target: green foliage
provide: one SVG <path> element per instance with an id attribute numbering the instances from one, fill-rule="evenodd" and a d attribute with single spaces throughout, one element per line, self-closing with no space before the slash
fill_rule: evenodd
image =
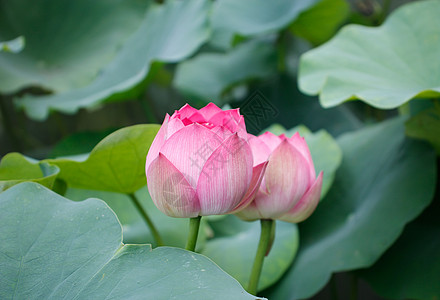
<path id="1" fill-rule="evenodd" d="M 15 1 L 2 1 L 0 12 L 0 36 L 13 37 L 21 35 L 26 38 L 26 47 L 20 54 L 0 53 L 0 91 L 8 93 L 32 86 L 40 87 L 45 90 L 57 92 L 66 91 L 81 87 L 91 82 L 102 68 L 114 57 L 121 43 L 139 27 L 147 4 L 134 0 L 123 1 L 113 0 L 80 1 L 56 0 L 19 0 Z"/>
<path id="2" fill-rule="evenodd" d="M 320 203 L 314 214 L 300 226 L 301 245 L 298 254 L 292 266 L 283 278 L 272 290 L 269 298 L 282 299 L 301 299 L 311 296 L 324 286 L 333 272 L 357 269 L 367 267 L 374 263 L 398 237 L 406 223 L 412 220 L 429 204 L 432 199 L 436 182 L 435 156 L 432 150 L 423 143 L 406 139 L 404 135 L 403 119 L 399 118 L 341 136 L 338 140 L 343 152 L 343 161 L 336 175 L 334 184 L 324 201 Z"/>
<path id="3" fill-rule="evenodd" d="M 440 211 L 440 199 L 437 197 L 418 219 L 408 225 L 402 235 L 390 249 L 369 269 L 359 272 L 362 277 L 382 296 L 388 299 L 412 299 L 431 300 L 440 298 L 440 286 L 437 281 L 440 277 L 440 225 L 438 218 Z"/>
<path id="4" fill-rule="evenodd" d="M 174 297 L 182 299 L 256 299 L 244 291 L 237 281 L 230 277 L 204 256 L 180 249 L 168 247 L 160 247 L 153 250 L 150 245 L 121 245 L 122 236 L 120 224 L 112 211 L 105 203 L 97 199 L 90 199 L 80 202 L 72 202 L 35 183 L 22 183 L 0 194 L 0 235 L 3 241 L 0 245 L 1 258 L 0 263 L 0 298 L 41 299 L 102 299 L 107 297 L 120 298 L 132 298 L 167 299 Z"/>
<path id="5" fill-rule="evenodd" d="M 426 140 L 430 142 L 436 150 L 440 156 L 440 102 L 436 101 L 433 107 L 421 112 L 407 121 L 406 126 L 406 134 L 409 136 L 414 138 Z"/>
<path id="6" fill-rule="evenodd" d="M 92 151 L 85 161 L 77 161 L 69 159 L 49 159 L 47 161 L 58 166 L 61 171 L 58 177 L 63 180 L 71 187 L 109 191 L 123 193 L 133 193 L 146 184 L 145 169 L 146 156 L 149 148 L 154 138 L 160 127 L 159 125 L 148 124 L 146 125 L 135 125 L 121 129 L 111 134 L 102 140 Z"/>
<path id="7" fill-rule="evenodd" d="M 343 0 L 276 0 L 215 0 L 161 1 L 117 0 L 75 1 L 61 0 L 0 0 L 0 143 L 3 157 L 0 163 L 0 299 L 102 299 L 106 298 L 197 299 L 255 299 L 239 285 L 247 286 L 260 230 L 259 222 L 245 223 L 232 216 L 203 217 L 196 254 L 175 248 L 157 246 L 148 226 L 129 195 L 134 194 L 160 233 L 167 246 L 184 247 L 188 232 L 188 220 L 166 216 L 154 206 L 146 187 L 145 158 L 160 125 L 125 125 L 155 122 L 187 102 L 196 106 L 211 102 L 240 109 L 250 133 L 257 134 L 264 128 L 290 136 L 298 130 L 308 143 L 317 173 L 324 170 L 322 200 L 311 218 L 297 225 L 278 222 L 274 245 L 264 264 L 258 291 L 272 299 L 301 299 L 315 295 L 335 272 L 357 271 L 382 298 L 439 299 L 438 279 L 440 275 L 438 201 L 433 199 L 438 167 L 433 147 L 440 154 L 440 60 L 440 1 L 426 0 L 403 5 L 387 16 L 389 1 L 358 1 L 353 5 Z M 412 118 L 389 118 L 412 112 Z M 383 23 L 375 28 L 352 24 L 361 22 L 371 27 Z M 343 23 L 351 23 L 335 33 Z M 379 109 L 400 108 L 386 112 Z M 13 109 L 24 109 L 25 115 Z"/>
<path id="8" fill-rule="evenodd" d="M 320 0 L 308 0 L 296 1 L 284 0 L 278 1 L 275 6 L 270 1 L 258 0 L 244 0 L 240 1 L 228 0 L 221 0 L 215 2 L 212 15 L 212 25 L 214 29 L 214 37 L 220 35 L 222 39 L 226 41 L 223 46 L 227 46 L 231 44 L 234 34 L 238 34 L 242 36 L 254 36 L 260 34 L 277 31 L 288 26 L 301 12 L 306 10 Z"/>
<path id="9" fill-rule="evenodd" d="M 356 25 L 347 25 L 329 42 L 322 46 L 308 52 L 301 57 L 299 76 L 299 86 L 303 92 L 311 95 L 320 94 L 321 105 L 325 107 L 331 107 L 351 99 L 358 99 L 378 108 L 394 108 L 416 97 L 440 97 L 440 63 L 438 59 L 440 51 L 440 45 L 438 41 L 440 33 L 440 2 L 432 0 L 430 1 L 419 1 L 404 6 L 395 11 L 386 21 L 383 25 L 377 28 L 372 28 Z"/>
<path id="10" fill-rule="evenodd" d="M 314 45 L 318 45 L 323 43 L 330 39 L 335 33 L 340 25 L 347 19 L 350 9 L 348 2 L 345 0 L 322 0 L 309 9 L 300 14 L 289 28 L 294 34 L 307 40 Z"/>
<path id="11" fill-rule="evenodd" d="M 270 43 L 252 41 L 240 45 L 225 54 L 217 53 L 211 53 L 201 54 L 180 64 L 176 71 L 174 81 L 174 85 L 193 101 L 197 100 L 205 102 L 213 102 L 221 104 L 222 94 L 228 87 L 238 83 L 243 82 L 247 79 L 263 78 L 275 73 L 276 69 L 276 58 L 274 49 Z"/>
<path id="12" fill-rule="evenodd" d="M 18 153 L 9 153 L 3 157 L 0 163 L 0 192 L 1 192 L 19 183 L 27 181 L 36 182 L 50 188 L 54 187 L 55 180 L 60 171 L 58 167 L 48 163 L 42 162 L 32 162 L 22 155 Z"/>
<path id="13" fill-rule="evenodd" d="M 240 220 L 234 216 L 229 216 L 215 222 L 211 222 L 214 232 L 214 239 L 208 241 L 203 249 L 201 253 L 212 259 L 216 263 L 224 270 L 240 282 L 243 286 L 247 287 L 249 282 L 250 275 L 260 235 L 260 222 L 245 222 Z M 279 280 L 292 262 L 298 249 L 299 239 L 296 225 L 279 221 L 276 225 L 275 239 L 269 254 L 265 259 L 261 276 L 258 290 L 265 289 Z"/>
<path id="14" fill-rule="evenodd" d="M 38 97 L 26 96 L 16 101 L 18 106 L 24 108 L 27 115 L 35 120 L 43 120 L 47 118 L 51 109 L 71 114 L 76 112 L 81 108 L 87 108 L 94 107 L 111 96 L 112 100 L 124 98 L 124 93 L 129 92 L 144 80 L 149 71 L 153 61 L 176 62 L 191 55 L 208 37 L 208 22 L 207 15 L 210 5 L 209 1 L 198 1 L 194 0 L 184 1 L 174 1 L 166 1 L 165 5 L 152 4 L 148 9 L 139 27 L 126 41 L 116 55 L 103 66 L 95 78 L 79 85 L 74 89 L 52 95 Z M 84 62 L 82 66 L 89 67 Z"/>

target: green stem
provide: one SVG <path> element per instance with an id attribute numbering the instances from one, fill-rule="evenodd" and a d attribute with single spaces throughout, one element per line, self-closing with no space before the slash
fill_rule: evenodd
<path id="1" fill-rule="evenodd" d="M 186 246 L 186 250 L 193 251 L 195 251 L 200 224 L 201 218 L 201 216 L 197 216 L 199 217 L 190 218 L 189 231 L 188 239 L 187 242 Z"/>
<path id="2" fill-rule="evenodd" d="M 137 198 L 134 193 L 129 194 L 129 195 L 132 200 L 133 204 L 135 205 L 137 209 L 144 219 L 148 226 L 154 238 L 157 245 L 158 246 L 163 246 L 164 244 L 162 239 L 159 233 L 154 224 L 146 212 Z"/>
<path id="3" fill-rule="evenodd" d="M 260 239 L 257 251 L 252 269 L 248 288 L 248 292 L 256 296 L 258 284 L 260 277 L 264 260 L 270 243 L 271 237 L 272 228 L 275 222 L 269 219 L 261 219 L 261 232 Z"/>

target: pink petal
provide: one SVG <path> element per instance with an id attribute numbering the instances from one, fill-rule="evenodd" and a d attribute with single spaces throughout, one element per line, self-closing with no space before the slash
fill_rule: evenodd
<path id="1" fill-rule="evenodd" d="M 238 109 L 234 109 L 232 110 L 222 111 L 212 116 L 209 120 L 209 122 L 214 124 L 217 125 L 223 126 L 227 128 L 232 132 L 236 132 L 237 126 L 240 120 L 240 117 Z"/>
<path id="2" fill-rule="evenodd" d="M 211 215 L 228 213 L 240 203 L 247 191 L 252 178 L 252 155 L 250 147 L 247 142 L 239 138 L 237 134 L 234 134 L 215 150 L 204 166 L 199 178 L 196 191 L 200 201 L 201 212 L 200 215 Z"/>
<path id="3" fill-rule="evenodd" d="M 248 134 L 246 129 L 244 117 L 242 116 L 240 116 L 238 123 L 235 130 L 238 133 L 239 137 L 244 139 L 247 140 L 248 136 L 247 136 Z"/>
<path id="4" fill-rule="evenodd" d="M 261 182 L 263 178 L 268 162 L 263 162 L 253 168 L 252 177 L 250 185 L 248 190 L 247 191 L 240 204 L 236 207 L 234 209 L 231 213 L 235 213 L 247 207 L 255 197 L 260 187 Z"/>
<path id="5" fill-rule="evenodd" d="M 294 223 L 298 223 L 308 218 L 313 212 L 316 208 L 320 200 L 322 184 L 323 176 L 323 172 L 321 171 L 316 180 L 310 188 L 297 204 L 287 213 L 280 217 L 279 219 L 283 221 Z"/>
<path id="6" fill-rule="evenodd" d="M 147 171 L 147 180 L 149 192 L 153 201 L 158 208 L 160 210 L 167 215 L 173 217 L 181 217 L 188 218 L 198 216 L 200 209 L 198 197 L 195 191 L 182 174 L 162 153 L 159 153 L 158 157 L 153 161 Z"/>
<path id="7" fill-rule="evenodd" d="M 216 114 L 222 111 L 219 107 L 218 107 L 213 103 L 211 102 L 198 111 L 204 116 L 205 120 L 210 120 L 211 117 Z"/>
<path id="8" fill-rule="evenodd" d="M 202 123 L 206 123 L 207 121 L 202 114 L 197 111 L 188 117 L 186 118 L 189 119 L 191 122 L 195 123 L 193 122 Z"/>
<path id="9" fill-rule="evenodd" d="M 276 149 L 283 139 L 276 135 L 268 131 L 263 134 L 257 137 L 268 146 L 271 152 L 275 150 Z"/>
<path id="10" fill-rule="evenodd" d="M 183 120 L 183 119 L 188 118 L 194 114 L 194 113 L 198 112 L 198 110 L 192 107 L 188 104 L 185 104 L 182 108 L 177 111 L 176 114 L 179 118 Z"/>
<path id="11" fill-rule="evenodd" d="M 310 174 L 311 182 L 313 182 L 316 176 L 315 170 L 311 154 L 308 146 L 304 138 L 300 136 L 298 132 L 297 132 L 289 139 L 288 137 L 287 139 L 289 142 L 291 144 L 305 157 L 309 165 L 310 170 L 311 170 Z"/>
<path id="12" fill-rule="evenodd" d="M 177 118 L 171 118 L 168 123 L 168 126 L 166 138 L 170 137 L 172 135 L 176 132 L 184 127 L 186 127 L 185 126 L 181 120 Z"/>
<path id="13" fill-rule="evenodd" d="M 198 123 L 193 123 L 193 124 L 186 126 L 175 133 L 166 140 L 160 150 L 167 158 L 185 177 L 191 185 L 195 188 L 201 171 L 205 163 L 214 151 L 221 143 L 217 135 Z"/>
<path id="14" fill-rule="evenodd" d="M 229 130 L 222 126 L 216 126 L 210 129 L 210 130 L 217 135 L 219 140 L 222 142 L 234 134 L 234 133 L 229 131 Z"/>
<path id="15" fill-rule="evenodd" d="M 266 218 L 274 219 L 289 211 L 301 198 L 311 185 L 309 181 L 309 168 L 307 162 L 300 152 L 293 147 L 287 140 L 283 140 L 280 144 L 272 153 L 269 158 L 269 162 L 265 174 L 264 181 L 265 187 L 262 186 L 254 201 L 262 215 Z"/>
<path id="16" fill-rule="evenodd" d="M 249 134 L 248 135 L 248 141 L 251 147 L 253 155 L 254 165 L 254 166 L 262 163 L 266 161 L 271 153 L 271 151 L 267 145 L 262 141 L 258 138 L 253 135 Z"/>
<path id="17" fill-rule="evenodd" d="M 147 154 L 146 161 L 146 170 L 147 170 L 152 161 L 158 157 L 159 151 L 163 144 L 166 138 L 170 117 L 167 113 L 161 127 L 155 137 L 151 145 Z"/>

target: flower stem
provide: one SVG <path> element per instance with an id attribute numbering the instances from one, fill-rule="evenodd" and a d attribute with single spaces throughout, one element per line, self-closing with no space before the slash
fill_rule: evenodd
<path id="1" fill-rule="evenodd" d="M 195 251 L 196 244 L 199 230 L 201 218 L 201 216 L 197 216 L 199 217 L 190 218 L 189 231 L 188 239 L 187 242 L 186 246 L 186 250 L 193 251 Z"/>
<path id="2" fill-rule="evenodd" d="M 163 246 L 164 244 L 162 239 L 157 229 L 145 210 L 142 206 L 137 197 L 136 197 L 134 193 L 130 193 L 129 195 L 132 200 L 133 204 L 134 204 L 138 211 L 142 216 L 144 220 L 148 226 L 150 230 L 157 245 L 158 246 Z"/>
<path id="3" fill-rule="evenodd" d="M 272 234 L 272 228 L 275 223 L 273 220 L 267 219 L 261 219 L 261 232 L 260 239 L 257 251 L 252 269 L 248 288 L 248 292 L 256 296 L 258 284 L 260 277 L 263 265 L 264 259 L 266 255 L 270 242 Z"/>

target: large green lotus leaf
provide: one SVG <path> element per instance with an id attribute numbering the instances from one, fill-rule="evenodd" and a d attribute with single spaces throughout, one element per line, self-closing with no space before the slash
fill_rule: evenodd
<path id="1" fill-rule="evenodd" d="M 19 52 L 23 50 L 25 44 L 25 40 L 23 36 L 21 36 L 14 39 L 13 40 L 0 42 L 0 52 L 4 51 L 5 52 L 19 53 Z"/>
<path id="2" fill-rule="evenodd" d="M 102 191 L 69 188 L 65 195 L 66 198 L 77 201 L 81 201 L 88 198 L 96 197 L 105 201 L 116 214 L 122 225 L 123 233 L 123 242 L 136 244 L 145 243 L 152 244 L 155 248 L 156 244 L 154 238 L 144 220 L 129 197 L 124 194 Z M 135 193 L 137 198 L 159 231 L 165 245 L 184 248 L 186 244 L 189 228 L 188 219 L 184 218 L 173 218 L 167 216 L 157 209 L 150 196 L 146 186 Z M 203 218 L 197 244 L 198 247 L 202 247 L 206 239 L 206 234 L 207 228 Z"/>
<path id="3" fill-rule="evenodd" d="M 435 153 L 427 144 L 405 138 L 404 131 L 404 119 L 398 118 L 343 135 L 338 140 L 343 152 L 343 161 L 336 174 L 335 181 L 324 201 L 320 203 L 313 215 L 300 226 L 301 245 L 298 254 L 292 266 L 283 278 L 269 294 L 275 299 L 300 299 L 310 297 L 326 284 L 333 272 L 357 269 L 370 266 L 391 246 L 401 233 L 405 224 L 416 217 L 431 202 L 434 192 L 436 177 Z"/>
<path id="4" fill-rule="evenodd" d="M 70 159 L 48 159 L 46 161 L 56 165 L 60 168 L 59 178 L 65 181 L 69 187 L 110 191 L 122 193 L 133 193 L 146 184 L 145 169 L 146 156 L 152 142 L 160 127 L 159 125 L 151 124 L 145 124 L 126 127 L 114 132 L 102 140 L 92 151 L 85 161 L 77 161 Z"/>
<path id="5" fill-rule="evenodd" d="M 155 4 L 150 6 L 138 30 L 130 36 L 112 61 L 102 69 L 93 82 L 80 88 L 57 94 L 38 97 L 27 96 L 16 100 L 17 105 L 24 108 L 29 117 L 39 120 L 44 120 L 52 109 L 66 113 L 74 113 L 81 108 L 93 107 L 110 97 L 114 100 L 121 98 L 125 98 L 124 93 L 142 83 L 150 70 L 150 66 L 153 61 L 176 62 L 192 54 L 207 38 L 209 34 L 208 21 L 208 13 L 211 2 L 207 0 L 201 1 L 197 0 L 179 1 L 166 1 L 163 5 Z M 80 65 L 87 65 L 83 61 Z"/>
<path id="6" fill-rule="evenodd" d="M 295 20 L 290 27 L 290 29 L 294 34 L 303 38 L 315 45 L 321 44 L 329 39 L 334 35 L 338 28 L 348 17 L 350 10 L 349 3 L 345 0 L 322 0 L 307 10 L 302 12 Z"/>
<path id="7" fill-rule="evenodd" d="M 329 42 L 304 54 L 301 58 L 299 72 L 299 86 L 303 92 L 311 95 L 320 94 L 321 104 L 325 107 L 331 107 L 351 99 L 360 99 L 373 106 L 380 108 L 395 108 L 415 97 L 440 97 L 440 41 L 440 2 L 435 0 L 429 1 L 419 1 L 405 5 L 393 12 L 382 26 L 375 28 L 353 25 L 346 26 Z"/>
<path id="8" fill-rule="evenodd" d="M 9 153 L 3 157 L 0 163 L 0 192 L 1 192 L 19 183 L 26 181 L 30 181 L 39 183 L 49 188 L 53 187 L 56 178 L 60 171 L 59 167 L 43 162 L 36 162 L 34 163 L 30 161 L 22 155 L 18 153 Z"/>
<path id="9" fill-rule="evenodd" d="M 413 117 L 407 121 L 406 126 L 406 134 L 411 137 L 415 138 L 422 139 L 429 141 L 434 147 L 440 156 L 440 102 L 437 101 L 433 107 L 421 112 Z"/>
<path id="10" fill-rule="evenodd" d="M 222 40 L 227 41 L 221 44 L 231 44 L 234 34 L 238 34 L 244 36 L 256 35 L 269 32 L 277 31 L 285 27 L 293 21 L 299 14 L 318 2 L 320 0 L 279 0 L 275 1 L 253 0 L 243 0 L 239 1 L 229 0 L 221 0 L 215 2 L 212 14 L 212 26 L 214 30 L 214 37 L 220 36 Z"/>
<path id="11" fill-rule="evenodd" d="M 153 250 L 150 245 L 122 245 L 121 227 L 114 213 L 102 200 L 90 199 L 80 202 L 70 201 L 35 183 L 22 183 L 0 194 L 0 279 L 0 299 L 9 299 L 160 299 L 255 299 L 255 297 L 245 292 L 238 282 L 229 276 L 205 256 L 181 249 L 168 247 L 160 247 Z"/>
<path id="12" fill-rule="evenodd" d="M 251 271 L 258 245 L 261 227 L 259 222 L 245 222 L 240 220 L 234 216 L 229 216 L 216 222 L 211 222 L 214 232 L 220 236 L 208 241 L 201 253 L 209 257 L 223 269 L 236 279 L 244 286 L 248 286 Z M 271 249 L 269 255 L 265 257 L 263 268 L 259 283 L 258 290 L 261 290 L 275 283 L 284 273 L 292 262 L 297 252 L 299 240 L 298 231 L 296 225 L 280 221 L 276 223 L 275 239 Z"/>
<path id="13" fill-rule="evenodd" d="M 204 53 L 182 63 L 178 66 L 174 80 L 174 85 L 185 94 L 194 101 L 196 99 L 207 102 L 212 101 L 221 104 L 222 94 L 226 89 L 234 84 L 240 83 L 248 79 L 263 78 L 276 72 L 276 56 L 274 46 L 268 43 L 255 41 L 251 41 L 240 45 L 228 52 L 223 54 L 219 53 Z"/>
<path id="14" fill-rule="evenodd" d="M 427 300 L 440 299 L 440 287 L 439 283 L 440 273 L 440 223 L 439 219 L 440 207 L 440 199 L 437 198 L 424 212 L 420 217 L 406 227 L 402 235 L 397 241 L 372 267 L 360 272 L 360 274 L 373 288 L 378 294 L 388 299 L 420 299 Z"/>
<path id="15" fill-rule="evenodd" d="M 342 161 L 342 152 L 339 146 L 332 136 L 325 130 L 321 130 L 313 134 L 307 127 L 301 125 L 291 129 L 287 130 L 282 126 L 278 124 L 274 124 L 265 130 L 270 131 L 277 135 L 284 134 L 289 137 L 293 136 L 297 131 L 303 137 L 304 137 L 311 153 L 317 175 L 323 170 L 323 184 L 321 193 L 321 197 L 325 196 L 330 188 L 334 180 L 336 170 L 338 169 Z"/>
<path id="16" fill-rule="evenodd" d="M 0 5 L 0 39 L 7 38 L 12 38 L 20 35 L 26 37 L 26 47 L 20 54 L 6 53 L 0 53 L 0 92 L 11 93 L 30 86 L 37 86 L 50 91 L 60 92 L 84 86 L 94 79 L 102 67 L 112 59 L 120 46 L 138 27 L 143 18 L 148 1 L 126 0 L 98 0 L 94 1 L 80 0 L 75 1 L 63 0 L 17 0 L 13 1 L 1 0 Z"/>

